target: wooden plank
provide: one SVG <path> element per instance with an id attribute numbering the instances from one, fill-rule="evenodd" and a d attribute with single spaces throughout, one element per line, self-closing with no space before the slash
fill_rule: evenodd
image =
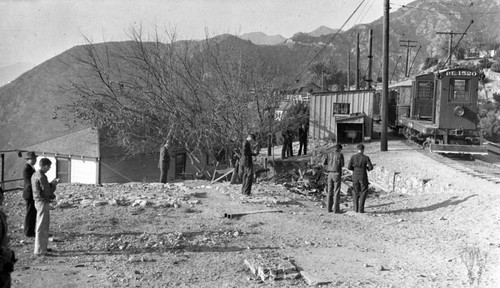
<path id="1" fill-rule="evenodd" d="M 232 168 L 231 170 L 224 174 L 220 177 L 216 179 L 211 181 L 211 185 L 212 184 L 223 178 L 231 173 L 236 169 Z M 218 170 L 214 171 L 214 176 L 215 178 L 215 174 L 217 171 Z"/>

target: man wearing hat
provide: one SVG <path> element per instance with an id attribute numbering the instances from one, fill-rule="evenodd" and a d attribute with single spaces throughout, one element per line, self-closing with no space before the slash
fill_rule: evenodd
<path id="1" fill-rule="evenodd" d="M 33 197 L 31 180 L 32 176 L 35 172 L 34 166 L 37 161 L 37 155 L 33 152 L 28 152 L 25 158 L 26 162 L 23 174 L 24 180 L 23 197 L 26 202 L 26 213 L 24 227 L 24 232 L 27 237 L 35 237 L 36 216 L 37 214 Z"/>

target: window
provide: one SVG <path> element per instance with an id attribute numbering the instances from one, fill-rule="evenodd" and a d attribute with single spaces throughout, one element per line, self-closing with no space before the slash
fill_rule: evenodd
<path id="1" fill-rule="evenodd" d="M 70 160 L 66 158 L 57 158 L 56 161 L 56 178 L 60 178 L 60 183 L 70 183 Z"/>
<path id="2" fill-rule="evenodd" d="M 350 113 L 350 103 L 334 103 L 333 106 L 333 115 L 338 115 L 336 114 L 345 115 L 349 115 Z"/>
<path id="3" fill-rule="evenodd" d="M 434 83 L 432 82 L 418 82 L 417 98 L 422 99 L 432 99 L 433 97 L 434 87 Z"/>
<path id="4" fill-rule="evenodd" d="M 450 92 L 449 96 L 450 98 L 450 102 L 469 102 L 470 100 L 470 89 L 469 80 L 463 79 L 451 79 L 450 82 Z"/>

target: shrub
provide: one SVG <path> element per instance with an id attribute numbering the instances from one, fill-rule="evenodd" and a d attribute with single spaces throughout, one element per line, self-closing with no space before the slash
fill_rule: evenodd
<path id="1" fill-rule="evenodd" d="M 491 67 L 491 71 L 496 72 L 500 72 L 500 63 L 494 63 Z"/>

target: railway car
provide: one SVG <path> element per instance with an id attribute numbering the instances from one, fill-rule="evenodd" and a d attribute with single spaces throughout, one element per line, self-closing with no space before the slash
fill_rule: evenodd
<path id="1" fill-rule="evenodd" d="M 464 68 L 455 68 L 419 75 L 410 81 L 403 82 L 389 87 L 388 113 L 389 125 L 396 129 L 399 133 L 403 133 L 406 137 L 427 147 L 433 152 L 448 154 L 474 154 L 487 155 L 487 150 L 483 144 L 482 134 L 479 127 L 478 106 L 478 84 L 484 75 L 479 72 Z"/>

